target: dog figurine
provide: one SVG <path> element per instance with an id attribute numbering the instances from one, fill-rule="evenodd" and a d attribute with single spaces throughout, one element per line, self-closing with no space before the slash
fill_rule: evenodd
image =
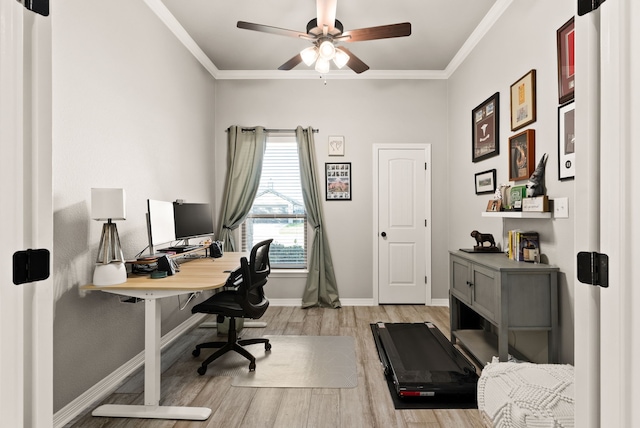
<path id="1" fill-rule="evenodd" d="M 476 245 L 473 249 L 483 249 L 494 248 L 496 247 L 494 238 L 493 238 L 492 234 L 481 233 L 476 230 L 471 232 L 471 236 L 476 240 Z M 490 243 L 488 247 L 483 244 Z"/>

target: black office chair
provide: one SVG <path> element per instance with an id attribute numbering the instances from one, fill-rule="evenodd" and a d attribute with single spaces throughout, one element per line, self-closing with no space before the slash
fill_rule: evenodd
<path id="1" fill-rule="evenodd" d="M 270 244 L 274 240 L 270 239 L 256 244 L 251 251 L 249 260 L 245 257 L 241 258 L 241 267 L 230 274 L 225 287 L 231 287 L 215 294 L 203 302 L 192 307 L 192 313 L 199 313 L 218 314 L 217 323 L 222 323 L 225 317 L 230 317 L 227 342 L 210 342 L 199 344 L 192 353 L 194 357 L 199 357 L 201 348 L 220 348 L 205 360 L 197 370 L 200 375 L 204 375 L 207 369 L 207 365 L 227 352 L 234 351 L 242 355 L 250 361 L 249 370 L 254 372 L 256 367 L 255 358 L 243 346 L 260 343 L 264 343 L 266 352 L 272 349 L 268 339 L 262 338 L 255 338 L 238 340 L 236 328 L 236 318 L 260 319 L 270 305 L 265 296 L 263 288 L 270 272 L 269 253 Z"/>

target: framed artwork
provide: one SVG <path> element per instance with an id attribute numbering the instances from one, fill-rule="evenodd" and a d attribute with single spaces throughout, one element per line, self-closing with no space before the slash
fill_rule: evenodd
<path id="1" fill-rule="evenodd" d="M 345 163 L 325 163 L 326 175 L 326 200 L 351 200 L 352 183 L 351 180 L 351 162 Z"/>
<path id="2" fill-rule="evenodd" d="M 529 179 L 535 168 L 535 130 L 529 129 L 509 138 L 509 181 L 516 181 L 525 180 Z"/>
<path id="3" fill-rule="evenodd" d="M 493 193 L 496 189 L 496 169 L 492 169 L 486 171 L 475 174 L 475 193 L 480 194 Z"/>
<path id="4" fill-rule="evenodd" d="M 557 48 L 558 78 L 559 103 L 562 104 L 574 99 L 575 75 L 575 29 L 574 16 L 569 21 L 564 24 L 561 28 L 557 30 Z"/>
<path id="5" fill-rule="evenodd" d="M 472 110 L 472 161 L 477 162 L 487 158 L 495 156 L 499 154 L 499 92 L 497 92 Z"/>
<path id="6" fill-rule="evenodd" d="M 344 136 L 329 136 L 328 139 L 329 156 L 344 156 L 345 150 L 345 143 Z"/>
<path id="7" fill-rule="evenodd" d="M 573 179 L 575 175 L 575 105 L 573 101 L 558 108 L 558 158 L 559 180 Z"/>
<path id="8" fill-rule="evenodd" d="M 498 212 L 502 210 L 502 201 L 497 199 L 494 199 L 489 201 L 486 210 L 488 212 Z"/>
<path id="9" fill-rule="evenodd" d="M 511 85 L 510 90 L 511 124 L 511 130 L 515 131 L 528 125 L 536 121 L 536 70 L 532 69 L 521 78 Z"/>

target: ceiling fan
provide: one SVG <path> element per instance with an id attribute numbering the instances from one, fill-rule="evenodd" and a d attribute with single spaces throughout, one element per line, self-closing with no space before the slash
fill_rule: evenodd
<path id="1" fill-rule="evenodd" d="M 330 69 L 330 63 L 332 59 L 338 68 L 346 66 L 358 74 L 370 69 L 367 65 L 344 46 L 338 46 L 338 42 L 353 42 L 410 36 L 411 32 L 411 26 L 409 22 L 345 31 L 341 22 L 336 19 L 337 0 L 316 0 L 317 18 L 310 20 L 307 25 L 306 33 L 281 28 L 241 21 L 236 24 L 238 28 L 303 39 L 311 42 L 313 46 L 308 47 L 280 66 L 278 70 L 290 70 L 302 62 L 309 66 L 316 62 L 315 69 L 322 74 L 328 73 Z"/>

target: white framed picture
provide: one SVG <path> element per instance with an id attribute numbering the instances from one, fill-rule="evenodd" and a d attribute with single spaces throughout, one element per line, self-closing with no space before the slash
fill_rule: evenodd
<path id="1" fill-rule="evenodd" d="M 344 156 L 345 150 L 345 143 L 344 136 L 329 136 L 328 139 L 329 156 Z"/>

